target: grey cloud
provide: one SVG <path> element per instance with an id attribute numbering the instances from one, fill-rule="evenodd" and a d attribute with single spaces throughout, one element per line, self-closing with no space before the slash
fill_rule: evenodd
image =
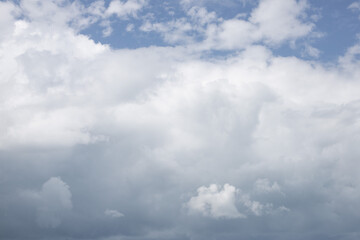
<path id="1" fill-rule="evenodd" d="M 116 210 L 106 209 L 108 210 L 105 210 L 104 214 L 111 217 L 116 218 L 122 217 L 125 215 Z"/>
<path id="2" fill-rule="evenodd" d="M 72 209 L 71 194 L 68 186 L 59 178 L 55 178 L 53 177 L 43 184 L 41 191 L 37 193 L 36 192 L 32 193 L 38 198 L 39 204 L 37 211 L 37 223 L 42 227 L 50 227 L 54 228 L 60 225 L 62 216 L 67 211 Z"/>
<path id="3" fill-rule="evenodd" d="M 255 190 L 256 192 L 263 193 L 280 192 L 281 192 L 281 189 L 277 182 L 271 183 L 270 182 L 268 179 L 264 178 L 265 179 L 260 179 L 256 180 L 255 185 L 254 183 Z"/>

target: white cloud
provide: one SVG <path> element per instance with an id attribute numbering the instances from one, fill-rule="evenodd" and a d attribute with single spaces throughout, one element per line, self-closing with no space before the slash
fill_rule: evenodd
<path id="1" fill-rule="evenodd" d="M 206 8 L 202 7 L 192 7 L 187 11 L 187 15 L 193 19 L 193 21 L 197 23 L 201 26 L 209 23 L 214 22 L 217 20 L 217 17 L 215 12 L 208 12 Z"/>
<path id="2" fill-rule="evenodd" d="M 255 14 L 257 23 L 241 18 L 222 20 L 201 8 L 189 12 L 195 24 L 187 20 L 173 21 L 171 26 L 149 22 L 150 26 L 169 34 L 169 41 L 180 42 L 185 33 L 194 29 L 204 36 L 204 49 L 195 49 L 196 44 L 185 47 L 155 47 L 113 50 L 78 33 L 67 19 L 75 19 L 65 13 L 70 5 L 54 6 L 54 2 L 44 3 L 54 15 L 36 11 L 45 9 L 31 5 L 27 7 L 31 18 L 15 19 L 19 7 L 0 1 L 2 31 L 0 49 L 0 144 L 2 195 L 0 206 L 1 211 L 15 213 L 7 215 L 6 221 L 0 221 L 1 228 L 11 232 L 14 222 L 28 234 L 38 230 L 25 230 L 37 223 L 44 227 L 62 228 L 50 234 L 65 234 L 72 237 L 84 232 L 83 238 L 92 238 L 93 233 L 105 238 L 110 234 L 138 234 L 139 238 L 146 238 L 148 232 L 165 229 L 173 233 L 172 238 L 200 236 L 205 230 L 220 239 L 222 233 L 212 232 L 211 221 L 196 222 L 194 216 L 179 214 L 181 205 L 185 200 L 190 211 L 217 219 L 218 229 L 226 229 L 221 220 L 232 222 L 241 219 L 243 225 L 249 232 L 235 229 L 233 234 L 247 237 L 260 221 L 270 222 L 269 231 L 275 234 L 279 228 L 305 229 L 309 226 L 320 226 L 319 231 L 326 233 L 343 229 L 357 230 L 353 220 L 359 218 L 359 192 L 359 118 L 360 114 L 359 95 L 360 90 L 359 45 L 354 45 L 333 65 L 324 65 L 317 60 L 308 61 L 293 57 L 274 56 L 268 47 L 253 45 L 264 40 L 272 44 L 304 36 L 311 24 L 304 23 L 298 10 L 290 10 L 288 33 L 279 32 L 279 37 L 273 36 L 268 25 L 261 27 L 263 19 Z M 50 178 L 39 191 L 25 191 L 26 200 L 10 195 L 21 185 L 32 189 L 38 187 L 38 177 L 67 176 L 74 199 L 67 185 L 59 178 Z M 129 221 L 120 226 L 108 222 L 104 231 L 104 215 L 120 217 L 121 213 L 105 207 L 114 205 L 126 210 Z M 221 57 L 198 54 L 205 49 L 242 49 Z M 195 187 L 212 182 L 229 182 L 235 185 L 212 185 L 199 188 L 198 193 L 190 199 L 178 199 Z M 305 12 L 303 2 L 291 2 L 279 7 L 281 12 L 288 11 L 290 5 Z M 91 7 L 94 17 L 106 12 L 101 1 Z M 33 217 L 26 204 L 31 198 L 36 210 Z M 60 224 L 69 219 L 70 211 L 72 215 L 69 224 Z M 243 219 L 251 214 L 259 217 Z M 191 37 L 185 43 L 195 43 Z M 301 29 L 297 34 L 293 29 Z"/>
<path id="3" fill-rule="evenodd" d="M 339 58 L 339 62 L 341 65 L 341 67 L 346 69 L 347 71 L 352 72 L 357 72 L 357 67 L 360 60 L 359 55 L 360 57 L 360 44 L 358 43 L 348 48 L 345 54 Z"/>
<path id="4" fill-rule="evenodd" d="M 310 33 L 314 26 L 311 22 L 305 22 L 302 20 L 306 15 L 305 11 L 308 6 L 306 0 L 302 0 L 298 1 L 294 0 L 261 0 L 258 7 L 251 13 L 250 22 L 259 26 L 259 32 L 268 44 L 279 44 L 286 40 L 296 39 L 300 37 L 304 37 Z"/>
<path id="5" fill-rule="evenodd" d="M 124 2 L 120 0 L 112 0 L 109 5 L 105 12 L 106 15 L 110 15 L 115 14 L 120 18 L 129 16 L 133 16 L 135 17 L 138 11 L 142 9 L 147 3 L 147 1 L 145 0 L 128 0 Z"/>
<path id="6" fill-rule="evenodd" d="M 257 201 L 252 201 L 249 197 L 248 195 L 243 195 L 241 199 L 242 202 L 254 215 L 259 216 L 263 215 L 265 208 L 271 208 L 271 205 L 269 204 L 265 206 L 259 202 Z"/>
<path id="7" fill-rule="evenodd" d="M 235 203 L 236 199 L 235 196 L 237 191 L 235 187 L 228 184 L 225 184 L 223 188 L 220 187 L 212 183 L 209 187 L 201 187 L 197 189 L 198 195 L 191 198 L 187 204 L 190 210 L 195 212 L 199 212 L 206 216 L 209 216 L 215 218 L 244 218 L 245 216 L 237 210 Z"/>
<path id="8" fill-rule="evenodd" d="M 81 97 L 83 90 L 73 88 L 73 86 L 86 85 L 86 80 L 77 74 L 77 63 L 83 59 L 91 59 L 102 52 L 106 51 L 106 47 L 93 42 L 84 36 L 75 37 L 71 32 L 63 32 L 61 39 L 55 30 L 41 29 L 23 21 L 16 21 L 16 40 L 7 42 L 0 60 L 5 71 L 1 71 L 2 82 L 3 86 L 1 103 L 2 109 L 7 114 L 3 118 L 4 124 L 2 124 L 3 131 L 0 137 L 0 148 L 8 147 L 14 144 L 37 145 L 58 144 L 68 146 L 77 143 L 84 143 L 91 142 L 93 138 L 86 129 L 90 127 L 93 122 L 92 111 L 76 107 L 66 107 L 62 98 L 66 96 L 68 100 Z M 59 107 L 51 108 L 44 106 L 50 104 L 59 105 Z"/>
<path id="9" fill-rule="evenodd" d="M 134 24 L 128 24 L 126 28 L 126 31 L 130 32 L 134 30 Z"/>
<path id="10" fill-rule="evenodd" d="M 184 43 L 192 41 L 192 38 L 187 36 L 187 33 L 194 29 L 191 25 L 191 23 L 187 22 L 185 18 L 181 18 L 165 23 L 152 23 L 149 21 L 145 22 L 139 29 L 146 32 L 155 31 L 162 34 L 164 38 L 165 41 L 171 43 Z"/>
<path id="11" fill-rule="evenodd" d="M 355 2 L 351 3 L 348 7 L 348 9 L 355 10 L 360 10 L 360 2 Z"/>
<path id="12" fill-rule="evenodd" d="M 47 112 L 41 112 L 33 113 L 30 111 L 22 111 L 17 117 L 16 123 L 9 127 L 1 139 L 2 141 L 2 147 L 22 146 L 47 147 L 72 146 L 78 144 L 86 144 L 98 141 L 101 141 L 107 139 L 102 136 L 94 136 L 85 129 L 88 128 L 93 124 L 91 119 L 92 117 L 90 113 L 82 109 L 72 108 L 66 108 L 64 109 L 55 110 Z"/>
<path id="13" fill-rule="evenodd" d="M 45 2 L 38 0 L 24 0 L 20 2 L 20 6 L 21 12 L 25 17 L 38 26 L 51 24 L 54 27 L 60 28 L 58 27 L 66 28 L 69 23 L 74 29 L 79 30 L 85 28 L 96 21 L 97 21 L 96 16 L 84 16 L 87 14 L 87 10 L 81 3 L 77 1 L 73 2 L 66 1 L 50 0 Z"/>
<path id="14" fill-rule="evenodd" d="M 275 46 L 304 37 L 310 34 L 314 28 L 314 24 L 308 20 L 306 13 L 309 4 L 304 0 L 300 1 L 292 0 L 261 0 L 257 7 L 252 10 L 251 15 L 248 19 L 240 19 L 241 14 L 233 18 L 225 19 L 219 17 L 213 12 L 208 12 L 205 7 L 193 6 L 188 1 L 183 4 L 192 6 L 187 8 L 186 13 L 189 17 L 177 19 L 167 22 L 153 23 L 147 20 L 140 29 L 144 31 L 152 31 L 159 32 L 163 36 L 165 41 L 172 44 L 184 44 L 192 46 L 195 49 L 205 50 L 212 49 L 243 49 L 255 43 L 263 42 L 271 46 Z M 306 50 L 310 56 L 316 57 L 320 54 L 314 49 L 309 46 Z"/>
<path id="15" fill-rule="evenodd" d="M 114 15 L 121 20 L 129 18 L 137 17 L 137 13 L 147 4 L 147 0 L 128 0 L 126 1 L 114 0 L 110 2 L 108 7 L 106 9 L 104 0 L 98 0 L 93 2 L 87 7 L 79 1 L 72 1 L 64 0 L 66 1 L 50 0 L 45 2 L 38 0 L 22 0 L 17 11 L 22 14 L 28 19 L 35 24 L 45 26 L 50 24 L 54 27 L 61 28 L 66 28 L 69 24 L 73 30 L 78 31 L 85 29 L 91 25 L 99 22 L 104 28 L 104 36 L 106 37 L 111 34 L 111 25 L 108 19 Z M 7 3 L 8 6 L 13 4 Z"/>
<path id="16" fill-rule="evenodd" d="M 307 44 L 306 43 L 305 48 L 302 54 L 304 56 L 309 56 L 314 58 L 318 58 L 320 56 L 321 52 L 320 50 Z"/>
<path id="17" fill-rule="evenodd" d="M 257 216 L 261 216 L 265 214 L 272 214 L 280 211 L 289 211 L 289 209 L 283 206 L 276 208 L 270 203 L 261 203 L 255 200 L 252 200 L 250 194 L 245 193 L 231 185 L 227 184 L 222 187 L 215 184 L 212 184 L 208 187 L 203 186 L 197 189 L 197 196 L 191 198 L 187 203 L 190 213 L 199 213 L 205 216 L 216 218 L 246 218 L 250 214 Z M 262 191 L 262 193 L 276 192 L 280 192 L 278 185 L 267 186 L 267 179 L 258 179 L 255 184 L 255 191 Z M 240 213 L 239 209 L 243 209 Z"/>
<path id="18" fill-rule="evenodd" d="M 108 37 L 112 34 L 113 30 L 113 28 L 111 26 L 111 22 L 108 20 L 105 20 L 101 21 L 100 25 L 104 28 L 102 32 L 103 33 L 103 37 Z"/>
<path id="19" fill-rule="evenodd" d="M 247 21 L 239 19 L 231 19 L 223 22 L 217 27 L 213 30 L 211 26 L 207 31 L 207 37 L 205 43 L 210 43 L 211 48 L 220 49 L 240 49 L 245 48 L 255 42 L 260 41 L 261 37 L 257 31 L 257 27 L 251 23 Z"/>

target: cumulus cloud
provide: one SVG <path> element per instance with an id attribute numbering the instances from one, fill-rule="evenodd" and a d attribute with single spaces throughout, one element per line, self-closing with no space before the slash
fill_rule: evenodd
<path id="1" fill-rule="evenodd" d="M 197 189 L 197 196 L 192 197 L 187 203 L 190 213 L 199 213 L 203 215 L 218 219 L 219 218 L 246 218 L 248 213 L 258 216 L 273 213 L 275 210 L 272 203 L 261 203 L 255 200 L 252 200 L 249 194 L 242 191 L 229 184 L 226 184 L 222 187 L 215 184 L 212 184 L 208 187 L 203 186 Z M 268 185 L 267 179 L 260 179 L 255 182 L 256 190 L 265 192 L 278 191 L 278 185 L 274 185 L 270 188 Z M 281 206 L 277 209 L 281 211 L 290 210 L 283 206 Z M 239 211 L 238 207 L 242 207 L 244 212 Z"/>
<path id="2" fill-rule="evenodd" d="M 41 238 L 106 239 L 126 238 L 135 239 L 264 239 L 286 239 L 301 238 L 318 239 L 341 238 L 358 239 L 359 201 L 359 121 L 360 113 L 359 94 L 360 90 L 359 45 L 355 44 L 333 64 L 326 65 L 318 60 L 309 61 L 294 56 L 284 57 L 272 52 L 271 47 L 307 36 L 315 28 L 305 15 L 309 3 L 298 1 L 262 0 L 248 16 L 224 19 L 202 5 L 186 8 L 187 17 L 144 24 L 143 31 L 159 31 L 169 42 L 180 43 L 175 47 L 146 47 L 135 49 L 114 49 L 78 32 L 93 22 L 109 20 L 110 16 L 124 19 L 138 16 L 145 1 L 115 1 L 107 7 L 102 0 L 85 7 L 79 2 L 50 1 L 45 3 L 24 0 L 19 2 L 0 2 L 0 195 L 0 229 L 0 238 L 9 239 Z M 223 55 L 208 55 L 210 50 L 239 50 Z M 126 221 L 114 221 L 125 214 Z M 287 21 L 281 22 L 278 17 L 283 14 Z M 291 234 L 278 229 L 292 229 Z M 197 193 L 189 195 L 197 187 Z M 185 203 L 188 211 L 182 211 Z M 209 183 L 232 183 L 219 185 Z"/>
<path id="3" fill-rule="evenodd" d="M 197 190 L 198 194 L 197 196 L 193 197 L 189 200 L 188 205 L 189 209 L 195 211 L 199 212 L 207 216 L 207 215 L 216 218 L 222 218 L 220 217 L 229 218 L 244 218 L 245 216 L 238 211 L 235 205 L 235 195 L 237 191 L 235 187 L 228 184 L 225 184 L 223 188 L 219 188 L 217 185 L 213 184 L 208 187 L 208 188 L 203 186 Z"/>
<path id="4" fill-rule="evenodd" d="M 93 24 L 98 23 L 105 28 L 104 31 L 104 36 L 110 36 L 112 29 L 111 24 L 109 20 L 113 15 L 120 19 L 134 18 L 137 17 L 137 13 L 147 4 L 147 0 L 128 0 L 126 1 L 114 0 L 109 3 L 107 7 L 104 0 L 93 1 L 88 7 L 80 1 L 75 1 L 63 0 L 65 1 L 52 0 L 44 2 L 37 0 L 24 0 L 20 2 L 20 8 L 18 8 L 18 13 L 23 15 L 31 21 L 40 25 L 43 23 L 50 24 L 57 27 L 65 27 L 69 24 L 75 31 L 80 31 L 87 28 Z"/>
<path id="5" fill-rule="evenodd" d="M 130 15 L 135 16 L 137 12 L 147 4 L 147 0 L 129 0 L 125 2 L 118 0 L 114 0 L 112 1 L 111 1 L 108 7 L 105 12 L 106 15 L 110 15 L 115 14 L 119 17 L 125 17 Z"/>
<path id="6" fill-rule="evenodd" d="M 305 11 L 308 6 L 306 0 L 295 1 L 297 0 L 262 0 L 257 8 L 251 13 L 250 22 L 254 23 L 254 24 L 259 26 L 259 31 L 265 41 L 271 44 L 277 44 L 283 41 L 291 39 L 296 39 L 305 36 L 310 33 L 314 25 L 309 22 L 305 22 L 301 19 L 306 17 Z"/>
<path id="7" fill-rule="evenodd" d="M 250 17 L 243 19 L 238 15 L 233 18 L 225 19 L 217 16 L 215 12 L 208 12 L 205 7 L 192 4 L 192 1 L 183 1 L 184 6 L 192 6 L 187 8 L 186 13 L 188 17 L 174 20 L 167 22 L 160 22 L 153 23 L 147 20 L 140 29 L 144 31 L 152 31 L 159 32 L 163 36 L 165 41 L 174 44 L 180 44 L 195 45 L 195 49 L 224 49 L 228 50 L 233 49 L 243 49 L 255 43 L 263 42 L 271 46 L 277 46 L 282 43 L 295 40 L 306 36 L 313 31 L 314 25 L 306 12 L 308 5 L 306 1 L 286 0 L 262 0 L 251 12 Z M 309 46 L 305 49 L 310 56 L 317 57 L 319 54 L 316 49 Z"/>
<path id="8" fill-rule="evenodd" d="M 249 196 L 246 195 L 242 197 L 242 201 L 244 205 L 248 208 L 249 208 L 250 211 L 257 216 L 261 216 L 263 213 L 265 207 L 264 206 L 264 205 L 257 201 L 254 201 L 250 200 Z M 270 204 L 267 205 L 271 206 Z"/>

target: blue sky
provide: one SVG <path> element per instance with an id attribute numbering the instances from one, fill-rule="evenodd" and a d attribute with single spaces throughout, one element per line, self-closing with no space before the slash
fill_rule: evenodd
<path id="1" fill-rule="evenodd" d="M 359 13 L 359 8 L 348 8 L 354 1 L 344 1 L 333 0 L 329 1 L 308 1 L 308 7 L 304 12 L 308 18 L 312 18 L 315 24 L 314 29 L 315 34 L 296 40 L 295 46 L 290 47 L 288 42 L 279 46 L 271 46 L 274 53 L 280 55 L 289 56 L 296 55 L 294 56 L 310 59 L 302 53 L 305 45 L 309 45 L 319 50 L 320 54 L 317 58 L 324 62 L 331 62 L 336 61 L 337 57 L 344 54 L 347 48 L 355 44 L 358 40 L 357 33 L 360 32 L 360 27 L 358 23 Z M 145 17 L 151 14 L 157 22 L 165 22 L 184 17 L 186 18 L 186 9 L 177 1 L 151 1 L 141 9 L 136 17 L 120 20 L 115 17 L 111 17 L 112 26 L 114 30 L 110 36 L 103 36 L 102 31 L 102 27 L 97 24 L 92 25 L 82 31 L 82 33 L 101 43 L 108 44 L 114 48 L 134 48 L 145 47 L 153 45 L 158 46 L 176 46 L 177 44 L 167 43 L 158 33 L 150 32 L 144 32 L 139 29 L 143 23 Z M 246 14 L 245 18 L 249 17 L 252 9 L 256 8 L 258 1 L 204 1 L 200 4 L 206 8 L 209 12 L 214 12 L 219 18 L 230 19 L 241 13 Z M 126 31 L 126 27 L 132 23 L 134 26 L 132 31 Z M 84 4 L 91 4 L 91 1 L 84 1 Z M 105 5 L 108 5 L 110 1 L 105 1 Z"/>
<path id="2" fill-rule="evenodd" d="M 0 239 L 14 239 L 170 240 L 236 240 L 240 239 L 297 240 L 359 239 L 360 205 L 359 145 L 360 139 L 360 2 L 356 0 L 257 0 L 180 0 L 176 1 L 140 0 L 77 1 L 63 0 L 2 0 L 0 7 Z"/>

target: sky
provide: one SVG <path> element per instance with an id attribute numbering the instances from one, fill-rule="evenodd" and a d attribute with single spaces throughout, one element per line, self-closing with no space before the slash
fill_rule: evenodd
<path id="1" fill-rule="evenodd" d="M 303 240 L 360 240 L 360 148 L 360 0 L 94 0 L 1 0 L 0 5 L 0 239 L 93 240 Z"/>

